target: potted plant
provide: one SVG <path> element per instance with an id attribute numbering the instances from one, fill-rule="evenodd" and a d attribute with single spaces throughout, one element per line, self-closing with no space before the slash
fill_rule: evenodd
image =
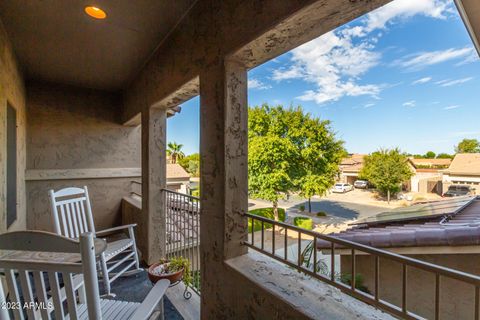
<path id="1" fill-rule="evenodd" d="M 188 260 L 182 257 L 175 257 L 169 260 L 162 260 L 159 262 L 152 265 L 148 268 L 148 276 L 150 280 L 154 283 L 160 280 L 164 279 L 168 279 L 170 282 L 172 284 L 182 280 L 188 288 L 191 282 L 190 264 Z"/>

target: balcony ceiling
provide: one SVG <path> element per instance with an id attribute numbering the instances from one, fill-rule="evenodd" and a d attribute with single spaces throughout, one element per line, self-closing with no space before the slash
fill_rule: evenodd
<path id="1" fill-rule="evenodd" d="M 0 5 L 0 17 L 12 42 L 18 59 L 27 79 L 37 79 L 111 91 L 122 89 L 134 78 L 151 54 L 193 4 L 196 0 L 104 0 L 100 1 L 62 0 L 35 1 L 29 0 L 1 0 Z M 95 5 L 103 9 L 107 14 L 106 20 L 95 20 L 85 14 L 84 7 L 88 5 Z"/>

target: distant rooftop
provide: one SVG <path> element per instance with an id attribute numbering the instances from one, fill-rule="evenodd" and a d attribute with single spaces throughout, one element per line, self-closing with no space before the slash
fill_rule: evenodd
<path id="1" fill-rule="evenodd" d="M 456 154 L 449 168 L 446 172 L 452 175 L 480 175 L 480 153 L 465 153 L 463 154 Z"/>
<path id="2" fill-rule="evenodd" d="M 352 154 L 347 157 L 341 160 L 340 167 L 344 172 L 358 172 L 362 169 L 364 161 L 365 154 Z"/>
<path id="3" fill-rule="evenodd" d="M 428 166 L 433 167 L 437 167 L 441 166 L 442 167 L 449 167 L 452 161 L 451 159 L 429 159 L 419 158 L 421 159 L 413 158 L 409 158 L 410 161 L 416 168 L 421 167 Z"/>
<path id="4" fill-rule="evenodd" d="M 177 164 L 167 163 L 166 167 L 167 173 L 167 178 L 172 179 L 185 179 L 187 180 L 191 177 L 188 173 L 181 165 Z"/>

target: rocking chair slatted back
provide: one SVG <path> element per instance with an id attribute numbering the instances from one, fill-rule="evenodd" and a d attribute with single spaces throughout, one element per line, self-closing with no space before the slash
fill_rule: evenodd
<path id="1" fill-rule="evenodd" d="M 9 232 L 0 236 L 0 268 L 4 270 L 9 297 L 8 302 L 13 306 L 20 306 L 20 308 L 12 308 L 14 319 L 18 320 L 31 319 L 60 319 L 79 319 L 80 311 L 88 313 L 88 319 L 101 319 L 100 301 L 95 262 L 96 250 L 99 246 L 95 247 L 95 242 L 102 242 L 103 251 L 106 246 L 105 241 L 98 239 L 94 240 L 92 233 L 85 233 L 80 236 L 80 242 L 50 233 L 36 231 Z M 0 301 L 3 307 L 7 302 L 5 292 L 0 281 Z M 0 308 L 0 319 L 10 319 L 8 312 L 5 308 Z M 32 242 L 36 242 L 38 247 L 44 246 L 40 253 L 30 246 Z M 74 262 L 72 256 L 78 261 L 81 255 L 81 262 Z"/>
<path id="2" fill-rule="evenodd" d="M 56 233 L 70 238 L 78 238 L 82 233 L 89 232 L 95 233 L 95 230 L 90 202 L 88 193 L 88 189 L 85 185 L 83 188 L 79 188 L 73 187 L 62 189 L 56 192 L 53 190 L 49 190 L 54 227 Z"/>

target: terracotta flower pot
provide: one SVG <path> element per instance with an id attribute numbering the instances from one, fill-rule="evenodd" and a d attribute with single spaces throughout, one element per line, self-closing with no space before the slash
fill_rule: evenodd
<path id="1" fill-rule="evenodd" d="M 182 269 L 178 271 L 173 273 L 163 274 L 158 274 L 154 273 L 154 269 L 158 266 L 169 262 L 160 262 L 158 263 L 152 264 L 148 269 L 148 276 L 152 283 L 155 283 L 160 280 L 164 279 L 168 279 L 170 282 L 172 284 L 178 281 L 182 280 L 183 276 L 184 269 Z"/>

